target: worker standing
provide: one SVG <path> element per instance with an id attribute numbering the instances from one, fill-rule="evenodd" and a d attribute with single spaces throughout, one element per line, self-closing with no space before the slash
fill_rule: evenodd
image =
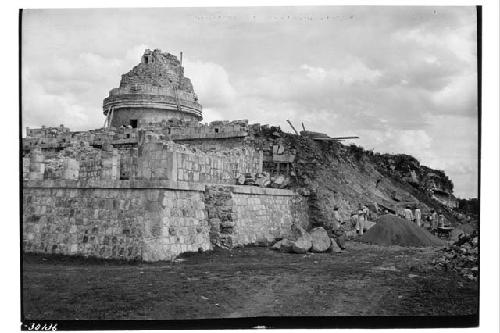
<path id="1" fill-rule="evenodd" d="M 403 212 L 404 216 L 405 219 L 411 222 L 412 220 L 413 222 L 413 214 L 409 206 L 406 206 L 406 207 Z"/>
<path id="2" fill-rule="evenodd" d="M 360 204 L 358 211 L 358 215 L 359 233 L 361 235 L 363 235 L 365 227 L 365 222 L 364 222 L 366 218 L 365 217 L 364 210 L 363 212 L 363 208 Z"/>
<path id="3" fill-rule="evenodd" d="M 334 212 L 333 212 L 335 220 L 339 223 L 341 223 L 341 219 L 339 211 L 339 208 L 336 206 L 334 206 Z"/>
<path id="4" fill-rule="evenodd" d="M 351 214 L 351 225 L 355 227 L 356 233 L 359 233 L 359 220 L 358 215 L 356 210 L 355 212 Z"/>
<path id="5" fill-rule="evenodd" d="M 430 221 L 430 228 L 432 232 L 436 230 L 438 225 L 438 215 L 435 210 L 431 210 Z"/>
<path id="6" fill-rule="evenodd" d="M 370 215 L 370 210 L 365 206 L 367 205 L 363 205 L 363 207 L 362 207 L 365 219 L 367 221 Z"/>
<path id="7" fill-rule="evenodd" d="M 444 214 L 440 210 L 438 224 L 438 228 L 446 227 L 445 226 L 445 222 L 446 220 Z"/>
<path id="8" fill-rule="evenodd" d="M 417 207 L 415 210 L 415 221 L 418 227 L 422 226 L 421 225 L 421 212 L 419 208 Z"/>

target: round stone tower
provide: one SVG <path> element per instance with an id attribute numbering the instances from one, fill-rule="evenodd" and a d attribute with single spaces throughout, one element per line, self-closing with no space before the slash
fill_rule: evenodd
<path id="1" fill-rule="evenodd" d="M 158 48 L 153 51 L 146 49 L 140 63 L 127 73 L 122 75 L 119 88 L 115 88 L 110 91 L 108 97 L 103 100 L 103 112 L 107 119 L 107 124 L 114 127 L 127 126 L 137 127 L 140 121 L 157 122 L 170 119 L 193 120 L 202 121 L 202 107 L 198 102 L 198 98 L 194 91 L 190 80 L 184 76 L 184 69 L 181 64 L 182 56 L 180 62 L 175 55 L 161 52 Z"/>

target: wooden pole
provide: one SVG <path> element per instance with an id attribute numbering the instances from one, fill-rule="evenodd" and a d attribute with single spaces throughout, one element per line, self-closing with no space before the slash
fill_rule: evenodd
<path id="1" fill-rule="evenodd" d="M 300 135 L 299 134 L 295 128 L 289 120 L 287 120 L 288 123 L 291 127 L 295 133 L 296 135 Z"/>

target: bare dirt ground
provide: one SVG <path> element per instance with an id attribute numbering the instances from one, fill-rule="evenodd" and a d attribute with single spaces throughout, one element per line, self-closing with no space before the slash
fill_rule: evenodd
<path id="1" fill-rule="evenodd" d="M 429 262 L 436 256 L 436 249 L 416 249 L 397 247 L 383 247 L 349 242 L 347 251 L 339 254 L 291 254 L 275 252 L 267 248 L 249 247 L 230 251 L 220 250 L 208 253 L 184 255 L 180 261 L 148 264 L 36 255 L 23 255 L 23 302 L 25 318 L 50 320 L 97 319 L 153 319 L 160 320 L 251 317 L 258 316 L 294 316 L 453 315 L 477 314 L 477 283 L 466 280 L 457 274 L 433 269 Z"/>

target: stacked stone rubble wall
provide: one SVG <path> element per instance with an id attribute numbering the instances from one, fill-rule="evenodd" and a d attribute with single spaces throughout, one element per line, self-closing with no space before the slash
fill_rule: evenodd
<path id="1" fill-rule="evenodd" d="M 288 236 L 291 230 L 291 224 L 297 224 L 307 229 L 309 226 L 307 198 L 299 195 L 289 190 L 261 188 L 242 186 L 219 186 L 207 186 L 205 197 L 211 231 L 211 240 L 213 244 L 225 247 L 243 246 L 250 244 L 268 243 L 275 239 Z"/>

